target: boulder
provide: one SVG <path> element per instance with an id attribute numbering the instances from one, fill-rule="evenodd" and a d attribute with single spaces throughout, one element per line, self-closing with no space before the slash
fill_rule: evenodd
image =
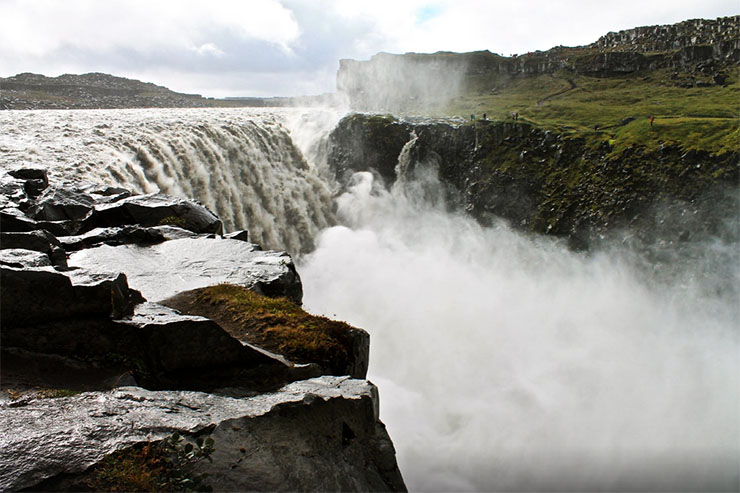
<path id="1" fill-rule="evenodd" d="M 405 487 L 396 463 L 393 449 L 384 427 L 379 423 L 377 390 L 370 382 L 340 377 L 323 377 L 290 384 L 275 392 L 239 399 L 189 391 L 149 391 L 134 387 L 125 387 L 106 392 L 90 392 L 70 397 L 32 400 L 16 407 L 11 403 L 0 404 L 0 447 L 4 452 L 0 458 L 0 489 L 9 491 L 22 489 L 83 490 L 88 470 L 113 452 L 141 443 L 155 443 L 177 433 L 190 440 L 208 433 L 214 441 L 213 463 L 200 463 L 198 472 L 209 474 L 206 483 L 216 491 L 403 491 Z"/>
<path id="2" fill-rule="evenodd" d="M 41 221 L 81 221 L 90 215 L 92 212 L 95 201 L 93 197 L 77 187 L 70 185 L 63 185 L 61 186 L 50 186 L 38 197 L 28 213 L 31 218 Z"/>
<path id="3" fill-rule="evenodd" d="M 134 224 L 145 227 L 164 225 L 172 225 L 198 233 L 212 233 L 221 234 L 223 227 L 221 221 L 205 207 L 193 201 L 174 197 L 159 193 L 133 196 L 108 203 L 100 203 L 96 205 L 94 211 L 83 227 L 83 232 L 99 227 L 108 227 Z"/>
<path id="4" fill-rule="evenodd" d="M 302 297 L 302 289 L 299 276 L 290 256 L 283 252 L 257 250 L 255 245 L 238 240 L 199 237 L 172 240 L 145 247 L 126 245 L 112 247 L 105 245 L 73 253 L 68 264 L 100 271 L 126 272 L 130 285 L 152 301 L 159 301 L 181 292 L 222 283 L 241 285 L 270 296 L 285 296 L 300 304 Z"/>
<path id="5" fill-rule="evenodd" d="M 25 181 L 24 186 L 24 190 L 29 197 L 37 197 L 47 188 L 49 184 L 47 171 L 45 169 L 35 168 L 20 168 L 11 170 L 7 173 L 14 177 Z"/>

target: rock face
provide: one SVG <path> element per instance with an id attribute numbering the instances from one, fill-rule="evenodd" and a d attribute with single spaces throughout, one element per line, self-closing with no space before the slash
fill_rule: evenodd
<path id="1" fill-rule="evenodd" d="M 494 216 L 506 219 L 515 227 L 567 238 L 576 248 L 586 248 L 594 238 L 622 228 L 629 228 L 645 237 L 658 233 L 651 219 L 651 208 L 668 203 L 686 208 L 686 214 L 702 218 L 703 228 L 719 228 L 724 216 L 719 211 L 736 211 L 738 206 L 735 190 L 740 182 L 739 154 L 735 151 L 717 155 L 665 145 L 656 151 L 647 151 L 634 146 L 616 154 L 606 141 L 599 146 L 590 145 L 582 138 L 572 138 L 520 122 L 480 122 L 475 125 L 456 125 L 445 123 L 409 123 L 386 117 L 355 114 L 342 120 L 330 137 L 329 162 L 340 180 L 346 175 L 346 170 L 370 171 L 365 153 L 371 152 L 386 156 L 395 154 L 395 164 L 405 144 L 395 135 L 415 133 L 416 137 L 409 152 L 409 163 L 404 172 L 412 174 L 417 167 L 431 168 L 437 171 L 452 206 L 462 208 L 484 223 L 491 221 Z M 386 183 L 394 183 L 397 172 L 387 165 L 371 171 L 382 175 Z M 674 239 L 691 233 L 662 229 Z M 386 119 L 386 125 L 377 124 L 377 119 Z"/>
<path id="2" fill-rule="evenodd" d="M 73 266 L 126 272 L 133 287 L 141 291 L 146 298 L 154 301 L 164 299 L 180 292 L 221 283 L 243 285 L 267 295 L 286 296 L 300 304 L 302 297 L 300 279 L 290 256 L 282 252 L 261 251 L 252 244 L 238 240 L 202 237 L 175 239 L 150 246 L 128 245 L 114 246 L 104 245 L 76 252 L 70 256 L 69 263 Z"/>
<path id="3" fill-rule="evenodd" d="M 127 386 L 110 392 L 91 392 L 72 397 L 36 400 L 19 405 L 1 404 L 0 442 L 5 453 L 0 461 L 0 486 L 3 490 L 34 489 L 78 489 L 87 469 L 115 451 L 142 442 L 163 440 L 176 431 L 185 436 L 209 434 L 215 442 L 214 463 L 203 465 L 203 472 L 209 473 L 209 484 L 216 491 L 317 491 L 400 490 L 405 489 L 395 461 L 393 448 L 386 432 L 377 420 L 377 389 L 369 382 L 341 377 L 322 377 L 288 385 L 276 392 L 239 399 L 195 392 L 173 391 L 155 392 Z"/>
<path id="4" fill-rule="evenodd" d="M 149 441 L 158 442 L 176 431 L 190 441 L 208 433 L 217 441 L 212 463 L 203 466 L 216 490 L 405 490 L 390 440 L 378 418 L 377 390 L 369 382 L 342 377 L 321 377 L 327 371 L 315 363 L 296 363 L 232 335 L 212 319 L 182 313 L 152 302 L 189 289 L 223 283 L 237 284 L 254 295 L 278 296 L 297 311 L 302 300 L 302 286 L 291 257 L 283 252 L 265 251 L 247 241 L 245 231 L 224 239 L 220 220 L 198 203 L 160 195 L 132 196 L 128 191 L 89 184 L 49 184 L 44 172 L 20 169 L 0 174 L 0 304 L 0 364 L 0 446 L 5 452 L 0 459 L 0 490 L 90 489 L 86 479 L 111 453 Z M 348 364 L 364 377 L 368 358 L 366 344 L 354 351 Z M 80 396 L 43 399 L 86 391 Z"/>
<path id="5" fill-rule="evenodd" d="M 673 25 L 644 27 L 607 34 L 591 45 L 579 47 L 556 47 L 544 52 L 538 51 L 519 56 L 506 57 L 487 51 L 460 53 L 439 52 L 432 54 L 409 53 L 401 55 L 379 53 L 367 61 L 341 60 L 337 76 L 337 89 L 348 97 L 353 110 L 370 111 L 403 111 L 408 106 L 448 100 L 475 87 L 484 79 L 489 88 L 505 85 L 513 78 L 552 73 L 566 69 L 574 73 L 602 77 L 610 77 L 641 70 L 667 68 L 691 71 L 712 67 L 716 69 L 740 62 L 740 15 L 712 20 L 696 19 Z"/>

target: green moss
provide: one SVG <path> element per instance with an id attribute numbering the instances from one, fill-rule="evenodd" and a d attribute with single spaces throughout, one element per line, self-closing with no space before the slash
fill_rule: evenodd
<path id="1" fill-rule="evenodd" d="M 138 444 L 115 452 L 105 457 L 102 462 L 94 467 L 84 482 L 85 486 L 95 491 L 145 491 L 149 492 L 164 491 L 213 491 L 204 482 L 206 475 L 193 473 L 193 466 L 203 459 L 211 460 L 214 442 L 210 437 L 205 441 L 200 437 L 194 444 L 185 441 L 176 433 L 169 438 L 159 442 Z"/>
<path id="2" fill-rule="evenodd" d="M 184 228 L 187 222 L 184 218 L 175 216 L 168 216 L 160 221 L 159 225 L 169 225 Z"/>
<path id="3" fill-rule="evenodd" d="M 349 362 L 352 348 L 352 327 L 345 323 L 309 314 L 286 298 L 270 298 L 257 294 L 242 286 L 222 284 L 199 290 L 195 300 L 197 304 L 203 303 L 217 306 L 227 312 L 231 321 L 242 331 L 249 332 L 251 337 L 256 338 L 258 343 L 267 349 L 281 354 L 294 361 L 304 363 L 316 363 L 335 372 L 342 372 Z M 241 337 L 241 334 L 231 334 Z"/>

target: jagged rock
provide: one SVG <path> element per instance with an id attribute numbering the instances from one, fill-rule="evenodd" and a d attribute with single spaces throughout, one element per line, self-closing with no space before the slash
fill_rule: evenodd
<path id="1" fill-rule="evenodd" d="M 0 249 L 12 249 L 21 248 L 36 251 L 48 255 L 54 265 L 60 267 L 67 267 L 66 255 L 61 243 L 55 236 L 48 232 L 43 230 L 37 230 L 30 232 L 0 232 Z"/>
<path id="2" fill-rule="evenodd" d="M 223 238 L 243 241 L 248 242 L 248 231 L 246 230 L 239 230 L 241 231 L 236 231 L 223 234 Z"/>
<path id="3" fill-rule="evenodd" d="M 0 176 L 0 208 L 4 209 L 9 208 L 18 208 L 20 204 L 26 200 L 25 182 L 6 173 L 2 173 Z"/>
<path id="4" fill-rule="evenodd" d="M 169 308 L 152 303 L 137 304 L 133 316 L 121 319 L 111 319 L 103 315 L 70 317 L 60 320 L 39 321 L 21 326 L 5 324 L 1 334 L 3 350 L 20 350 L 37 355 L 55 355 L 62 358 L 67 366 L 94 364 L 94 368 L 88 368 L 87 380 L 95 381 L 93 373 L 104 371 L 107 375 L 131 373 L 142 386 L 158 389 L 189 389 L 206 390 L 225 387 L 240 388 L 242 393 L 274 389 L 290 381 L 320 375 L 319 368 L 291 364 L 233 338 L 214 322 L 206 318 L 180 314 Z"/>
<path id="5" fill-rule="evenodd" d="M 132 313 L 133 307 L 132 302 L 139 298 L 129 289 L 125 274 L 115 273 L 98 273 L 81 269 L 73 269 L 65 273 L 60 273 L 50 267 L 20 268 L 2 266 L 0 270 L 2 317 L 0 321 L 3 332 L 13 327 L 82 315 L 119 317 Z"/>
<path id="6" fill-rule="evenodd" d="M 241 341 L 251 343 L 268 350 L 277 352 L 294 362 L 319 365 L 323 374 L 348 375 L 354 378 L 366 378 L 369 362 L 369 334 L 365 331 L 342 322 L 309 314 L 289 300 L 266 300 L 260 295 L 250 292 L 244 286 L 220 285 L 180 293 L 160 302 L 183 313 L 206 317 L 216 322 L 231 335 Z"/>
<path id="7" fill-rule="evenodd" d="M 31 218 L 40 221 L 68 221 L 77 222 L 81 221 L 91 214 L 95 201 L 93 197 L 81 190 L 70 185 L 64 186 L 50 186 L 38 197 L 28 213 Z"/>
<path id="8" fill-rule="evenodd" d="M 31 197 L 36 197 L 41 194 L 43 190 L 47 188 L 49 184 L 47 171 L 45 169 L 35 168 L 21 168 L 17 169 L 11 170 L 7 173 L 14 177 L 25 181 L 24 188 L 25 192 Z"/>
<path id="9" fill-rule="evenodd" d="M 378 417 L 377 389 L 369 382 L 335 377 L 323 377 L 289 384 L 277 392 L 241 399 L 184 391 L 151 392 L 131 386 L 108 392 L 91 392 L 72 397 L 33 400 L 15 408 L 12 403 L 0 405 L 0 448 L 4 451 L 0 460 L 0 489 L 79 489 L 84 482 L 84 471 L 115 451 L 143 442 L 163 440 L 176 431 L 186 437 L 210 433 L 215 442 L 213 463 L 202 464 L 201 472 L 209 473 L 209 484 L 217 491 L 403 491 L 405 486 L 395 461 L 392 445 Z"/>
<path id="10" fill-rule="evenodd" d="M 145 303 L 137 306 L 132 318 L 115 321 L 124 333 L 127 327 L 134 329 L 141 339 L 139 350 L 147 356 L 149 369 L 154 373 L 158 385 L 174 388 L 204 388 L 208 381 L 212 387 L 221 387 L 235 383 L 233 377 L 238 374 L 239 385 L 249 388 L 269 388 L 289 382 L 288 368 L 283 362 L 243 344 L 232 337 L 213 321 L 203 317 L 183 315 L 169 308 L 153 303 Z M 133 354 L 140 352 L 135 349 L 126 349 Z"/>
<path id="11" fill-rule="evenodd" d="M 491 122 L 483 125 L 456 125 L 452 123 L 406 123 L 418 137 L 409 150 L 409 163 L 404 172 L 415 172 L 418 167 L 432 168 L 438 175 L 448 203 L 464 209 L 484 224 L 503 218 L 516 228 L 563 237 L 576 249 L 586 249 L 609 231 L 628 228 L 642 236 L 651 237 L 650 226 L 636 224 L 634 219 L 664 198 L 681 203 L 707 202 L 725 194 L 724 189 L 735 190 L 740 180 L 737 152 L 690 154 L 677 145 L 665 145 L 649 150 L 635 145 L 615 153 L 607 141 L 596 148 L 589 146 L 584 138 L 570 138 L 521 122 Z M 363 147 L 373 148 L 384 139 L 387 128 L 370 123 L 376 116 L 357 114 L 342 119 L 330 136 L 328 163 L 342 164 L 333 169 L 341 181 L 343 169 L 368 170 L 363 158 Z M 707 213 L 702 220 L 715 225 L 725 220 Z M 683 171 L 679 173 L 665 163 L 680 163 Z M 361 126 L 363 133 L 350 134 L 348 130 Z M 391 149 L 399 154 L 402 148 L 397 142 Z M 362 135 L 378 132 L 362 143 Z"/>
<path id="12" fill-rule="evenodd" d="M 51 266 L 51 260 L 47 254 L 32 250 L 12 248 L 0 250 L 0 265 L 22 269 L 28 267 L 42 267 Z"/>
<path id="13" fill-rule="evenodd" d="M 300 304 L 302 297 L 300 279 L 290 256 L 282 252 L 256 250 L 252 244 L 237 240 L 214 238 L 186 238 L 173 240 L 146 247 L 135 247 L 127 245 L 112 247 L 106 245 L 73 253 L 68 261 L 70 265 L 105 271 L 126 272 L 131 286 L 141 291 L 148 300 L 157 301 L 191 289 L 224 283 L 241 285 L 270 296 L 286 296 Z"/>
<path id="14" fill-rule="evenodd" d="M 203 206 L 193 201 L 177 198 L 159 193 L 145 195 L 138 195 L 107 203 L 97 204 L 94 211 L 83 227 L 83 232 L 99 227 L 109 227 L 135 224 L 144 227 L 164 225 L 174 225 L 198 233 L 210 233 L 221 234 L 223 227 L 221 221 Z"/>
<path id="15" fill-rule="evenodd" d="M 147 245 L 155 244 L 174 239 L 198 237 L 197 233 L 173 226 L 158 226 L 146 228 L 135 225 L 121 227 L 97 228 L 79 235 L 63 236 L 58 239 L 67 251 L 73 251 L 90 248 L 104 244 L 113 246 L 126 244 Z"/>

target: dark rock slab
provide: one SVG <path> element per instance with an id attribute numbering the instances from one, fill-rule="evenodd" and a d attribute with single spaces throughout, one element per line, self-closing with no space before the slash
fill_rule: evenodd
<path id="1" fill-rule="evenodd" d="M 67 251 L 74 251 L 98 246 L 104 244 L 113 246 L 129 244 L 144 245 L 150 245 L 174 239 L 198 237 L 199 235 L 188 230 L 173 226 L 142 227 L 135 225 L 128 226 L 101 228 L 97 228 L 82 234 L 59 237 L 59 240 Z"/>
<path id="2" fill-rule="evenodd" d="M 18 168 L 8 172 L 12 177 L 24 180 L 24 190 L 29 197 L 37 197 L 48 187 L 49 183 L 47 171 L 45 169 L 37 168 Z"/>
<path id="3" fill-rule="evenodd" d="M 39 229 L 38 223 L 25 215 L 21 210 L 16 207 L 7 207 L 0 210 L 0 231 L 7 232 L 27 232 Z M 2 201 L 2 193 L 0 190 L 0 201 Z"/>
<path id="4" fill-rule="evenodd" d="M 134 196 L 108 203 L 97 204 L 94 211 L 83 227 L 83 231 L 88 231 L 97 227 L 107 227 L 134 224 L 145 227 L 164 225 L 174 225 L 198 233 L 212 233 L 221 234 L 223 227 L 221 221 L 205 207 L 193 201 L 174 197 L 159 193 Z"/>
<path id="5" fill-rule="evenodd" d="M 3 332 L 14 327 L 83 315 L 109 317 L 121 317 L 133 312 L 133 302 L 139 298 L 129 289 L 125 275 L 120 273 L 99 273 L 76 268 L 63 274 L 49 267 L 22 268 L 3 266 L 0 269 L 0 303 L 2 307 L 0 322 Z"/>
<path id="6" fill-rule="evenodd" d="M 320 368 L 294 365 L 266 352 L 242 343 L 228 334 L 215 322 L 204 317 L 183 315 L 169 308 L 152 303 L 137 304 L 133 316 L 114 320 L 99 314 L 95 315 L 85 314 L 79 316 L 38 322 L 21 326 L 6 324 L 0 334 L 3 350 L 20 350 L 39 355 L 55 355 L 63 358 L 69 367 L 93 364 L 96 369 L 88 373 L 105 372 L 109 374 L 131 374 L 141 386 L 156 389 L 178 389 L 211 390 L 224 387 L 240 387 L 240 393 L 271 390 L 297 379 L 321 375 Z"/>
<path id="7" fill-rule="evenodd" d="M 47 231 L 43 230 L 38 230 L 30 232 L 0 232 L 0 249 L 14 249 L 19 248 L 36 251 L 46 254 L 51 259 L 53 264 L 60 267 L 67 267 L 66 255 L 61 243 L 56 237 Z"/>
<path id="8" fill-rule="evenodd" d="M 184 315 L 164 306 L 153 303 L 144 303 L 137 306 L 133 317 L 114 321 L 117 327 L 114 331 L 123 333 L 135 330 L 140 340 L 140 348 L 126 348 L 133 358 L 138 355 L 144 358 L 156 386 L 167 388 L 213 388 L 234 384 L 236 380 L 245 387 L 262 389 L 275 388 L 289 381 L 289 365 L 243 344 L 231 336 L 216 323 L 204 317 Z"/>
<path id="9" fill-rule="evenodd" d="M 38 197 L 28 213 L 31 218 L 41 221 L 81 221 L 91 214 L 95 203 L 95 199 L 87 193 L 77 187 L 65 184 L 60 186 L 50 186 Z"/>
<path id="10" fill-rule="evenodd" d="M 101 271 L 126 272 L 130 285 L 152 301 L 162 300 L 181 292 L 222 283 L 241 285 L 270 296 L 285 296 L 300 304 L 302 297 L 302 289 L 299 276 L 290 256 L 283 252 L 256 250 L 255 245 L 239 240 L 200 237 L 172 240 L 146 247 L 125 245 L 113 247 L 106 245 L 73 253 L 69 260 L 70 265 Z"/>
<path id="11" fill-rule="evenodd" d="M 186 391 L 149 391 L 134 387 L 126 387 L 108 392 L 90 392 L 71 397 L 33 400 L 17 407 L 10 403 L 0 404 L 0 479 L 0 489 L 6 491 L 27 488 L 38 490 L 41 484 L 50 489 L 78 490 L 84 482 L 84 471 L 113 452 L 140 443 L 165 439 L 176 431 L 187 438 L 209 432 L 216 444 L 212 463 L 204 463 L 201 471 L 209 474 L 209 483 L 215 491 L 397 491 L 406 490 L 395 460 L 393 448 L 383 426 L 378 421 L 377 389 L 370 382 L 339 377 L 322 377 L 287 385 L 276 392 L 239 399 Z"/>
<path id="12" fill-rule="evenodd" d="M 0 250 L 0 265 L 21 269 L 29 267 L 33 268 L 38 267 L 49 267 L 52 265 L 49 256 L 44 253 L 32 250 L 22 249 L 17 248 L 13 249 L 8 248 Z"/>

